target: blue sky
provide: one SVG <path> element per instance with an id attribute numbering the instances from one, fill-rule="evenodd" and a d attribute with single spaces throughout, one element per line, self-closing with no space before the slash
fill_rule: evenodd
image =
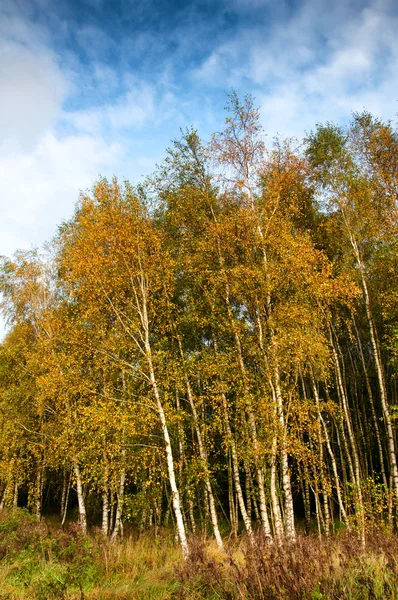
<path id="1" fill-rule="evenodd" d="M 348 0 L 221 0 L 217 1 L 115 0 L 0 0 L 0 203 L 0 254 L 10 255 L 18 248 L 28 248 L 52 237 L 61 220 L 71 215 L 80 190 L 89 189 L 99 174 L 138 180 L 160 162 L 171 139 L 178 137 L 180 127 L 195 125 L 204 138 L 223 126 L 225 94 L 233 88 L 240 94 L 252 93 L 261 111 L 263 124 L 270 140 L 275 133 L 299 137 L 320 121 L 334 120 L 343 124 L 354 110 L 369 109 L 380 117 L 395 119 L 398 105 L 398 3 L 393 0 L 352 1 Z"/>

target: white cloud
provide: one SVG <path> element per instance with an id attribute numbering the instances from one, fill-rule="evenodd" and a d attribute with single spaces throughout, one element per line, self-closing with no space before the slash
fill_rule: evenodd
<path id="1" fill-rule="evenodd" d="M 228 34 L 202 40 L 196 15 L 178 33 L 176 55 L 167 55 L 169 39 L 152 31 L 141 31 L 115 41 L 105 30 L 86 24 L 72 32 L 80 47 L 57 54 L 54 44 L 55 32 L 33 21 L 32 7 L 52 15 L 59 27 L 59 35 L 67 35 L 70 25 L 57 19 L 51 0 L 0 0 L 0 94 L 2 107 L 0 113 L 0 171 L 1 189 L 0 254 L 11 254 L 19 247 L 28 248 L 33 244 L 39 245 L 54 234 L 58 223 L 70 215 L 80 190 L 90 187 L 98 175 L 140 176 L 150 171 L 168 139 L 178 136 L 178 126 L 194 122 L 200 131 L 219 127 L 222 105 L 215 109 L 213 93 L 233 87 L 244 93 L 252 91 L 261 110 L 264 125 L 269 134 L 301 135 L 318 121 L 337 120 L 365 107 L 383 117 L 392 117 L 397 109 L 398 89 L 398 25 L 394 0 L 369 0 L 367 6 L 360 0 L 303 0 L 298 3 L 267 0 L 232 0 L 226 4 L 226 10 L 241 15 L 256 15 L 257 22 L 239 26 L 234 37 Z M 158 69 L 156 83 L 148 83 L 149 77 L 138 78 L 127 71 L 137 56 L 161 56 L 164 51 L 164 60 Z M 213 44 L 212 49 L 199 67 L 182 69 L 184 58 L 203 51 L 204 46 Z M 116 70 L 107 59 L 117 54 L 120 59 Z M 100 8 L 102 0 L 85 0 Z M 79 50 L 85 54 L 85 65 L 79 60 Z M 190 87 L 191 82 L 199 84 L 194 93 Z M 216 47 L 215 39 L 223 40 Z"/>
<path id="2" fill-rule="evenodd" d="M 7 143 L 25 150 L 34 147 L 43 131 L 52 126 L 59 116 L 62 104 L 68 88 L 68 83 L 61 73 L 50 53 L 41 51 L 34 53 L 20 44 L 3 41 L 0 45 L 0 93 L 1 101 L 0 122 L 3 144 Z"/>
<path id="3" fill-rule="evenodd" d="M 202 83 L 219 88 L 220 82 L 225 82 L 228 84 L 235 82 L 241 79 L 245 72 L 245 67 L 242 63 L 246 53 L 247 46 L 245 42 L 246 35 L 244 32 L 241 38 L 237 43 L 235 40 L 224 42 L 212 52 L 200 66 L 192 70 L 191 74 L 193 78 L 198 80 Z"/>
<path id="4" fill-rule="evenodd" d="M 32 22 L 16 1 L 2 0 L 0 8 L 0 95 L 2 99 L 0 155 L 1 199 L 3 217 L 0 234 L 0 253 L 9 253 L 22 244 L 27 247 L 52 235 L 60 219 L 70 214 L 79 189 L 90 186 L 99 173 L 110 174 L 114 172 L 129 176 L 148 172 L 153 163 L 137 133 L 145 131 L 145 145 L 154 147 L 170 125 L 170 138 L 178 134 L 178 126 L 194 121 L 201 131 L 215 121 L 212 92 L 233 87 L 244 92 L 254 91 L 266 130 L 271 134 L 300 135 L 317 121 L 341 118 L 365 106 L 381 116 L 394 116 L 398 95 L 398 74 L 393 70 L 398 60 L 397 18 L 392 15 L 394 0 L 371 0 L 365 9 L 352 1 L 303 0 L 293 11 L 290 3 L 260 0 L 234 0 L 227 10 L 251 11 L 258 16 L 258 22 L 238 28 L 236 37 L 225 38 L 187 78 L 187 71 L 176 73 L 171 59 L 154 85 L 114 69 L 101 60 L 108 50 L 114 52 L 116 42 L 103 31 L 93 26 L 83 26 L 75 35 L 91 60 L 84 67 L 72 51 L 59 57 L 51 46 L 51 32 Z M 151 43 L 164 43 L 149 32 L 120 39 L 121 64 L 126 67 L 137 46 L 150 50 Z M 195 98 L 188 86 L 196 80 L 203 95 Z M 78 97 L 80 92 L 85 101 L 84 109 L 78 102 L 65 102 Z M 190 43 L 190 36 L 184 38 L 184 50 Z M 387 55 L 390 68 L 382 60 Z"/>
<path id="5" fill-rule="evenodd" d="M 371 0 L 368 4 L 338 0 L 332 3 L 321 0 L 304 0 L 293 10 L 286 11 L 286 4 L 267 6 L 262 23 L 241 28 L 233 40 L 214 49 L 192 75 L 199 81 L 217 89 L 223 84 L 243 92 L 252 91 L 260 107 L 263 123 L 269 134 L 294 135 L 301 137 L 305 130 L 311 129 L 317 121 L 334 120 L 341 121 L 350 116 L 351 112 L 367 108 L 383 118 L 393 118 L 397 109 L 398 89 L 398 74 L 396 70 L 398 59 L 398 25 L 397 8 L 392 0 Z"/>
<path id="6" fill-rule="evenodd" d="M 3 156 L 0 162 L 0 179 L 2 183 L 2 193 L 3 215 L 0 228 L 1 254 L 10 254 L 20 245 L 26 248 L 33 244 L 39 244 L 54 234 L 56 225 L 64 218 L 70 215 L 74 204 L 78 197 L 79 190 L 90 187 L 95 179 L 100 173 L 109 174 L 109 169 L 115 169 L 122 150 L 118 144 L 106 144 L 103 140 L 84 135 L 70 136 L 63 140 L 57 139 L 53 133 L 46 132 L 32 153 L 16 154 L 7 157 Z"/>
<path id="7" fill-rule="evenodd" d="M 155 118 L 155 93 L 152 87 L 144 83 L 135 84 L 135 85 L 125 93 L 119 97 L 112 103 L 104 104 L 94 108 L 64 113 L 63 117 L 66 122 L 73 126 L 76 130 L 94 134 L 101 134 L 113 129 L 114 133 L 121 129 L 128 129 L 142 126 L 151 118 Z"/>
<path id="8" fill-rule="evenodd" d="M 131 153 L 131 139 L 128 145 L 123 141 L 123 131 L 141 127 L 150 119 L 155 119 L 155 92 L 151 86 L 128 75 L 124 76 L 105 64 L 95 61 L 84 69 L 77 54 L 69 52 L 58 56 L 52 46 L 52 33 L 31 21 L 28 4 L 25 11 L 14 0 L 4 0 L 0 5 L 0 94 L 1 100 L 0 123 L 0 176 L 1 186 L 0 255 L 12 255 L 17 248 L 29 249 L 32 245 L 40 245 L 55 234 L 57 225 L 71 214 L 80 191 L 91 187 L 99 174 L 110 177 L 115 173 L 122 177 L 146 174 L 154 165 L 154 161 L 143 154 L 135 160 Z M 104 47 L 105 36 L 91 27 L 81 31 L 80 41 Z M 66 110 L 70 98 L 75 105 L 80 93 L 85 94 L 86 104 L 95 104 L 93 108 L 82 109 Z M 171 100 L 167 96 L 165 106 L 167 111 L 170 107 Z M 5 331 L 0 318 L 0 338 Z"/>
<path id="9" fill-rule="evenodd" d="M 70 216 L 80 190 L 91 187 L 98 175 L 130 175 L 138 170 L 146 172 L 153 162 L 145 156 L 132 167 L 130 150 L 123 141 L 122 131 L 142 126 L 149 118 L 153 119 L 155 110 L 155 94 L 152 87 L 129 76 L 124 77 L 108 66 L 99 62 L 92 63 L 85 71 L 76 54 L 63 54 L 61 59 L 51 46 L 51 33 L 30 20 L 28 7 L 24 13 L 19 4 L 10 0 L 4 0 L 0 7 L 0 94 L 2 107 L 0 113 L 0 171 L 1 189 L 0 254 L 11 255 L 16 249 L 39 245 L 54 234 L 60 221 Z M 66 110 L 66 102 L 81 92 L 93 94 L 94 108 Z M 82 33 L 83 38 L 98 39 L 96 31 L 87 27 Z"/>
<path id="10" fill-rule="evenodd" d="M 0 255 L 10 256 L 18 249 L 28 249 L 34 246 L 41 246 L 45 240 L 49 240 L 55 235 L 57 226 L 65 219 L 70 217 L 80 192 L 90 188 L 99 174 L 111 177 L 117 170 L 123 156 L 123 147 L 116 143 L 108 144 L 99 138 L 85 135 L 68 136 L 65 140 L 59 139 L 51 132 L 46 132 L 33 152 L 14 154 L 0 159 L 1 202 L 0 241 Z M 0 316 L 0 341 L 6 331 L 4 321 Z"/>

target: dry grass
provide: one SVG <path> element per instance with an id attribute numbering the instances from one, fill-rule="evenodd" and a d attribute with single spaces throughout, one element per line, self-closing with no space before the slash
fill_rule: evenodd
<path id="1" fill-rule="evenodd" d="M 238 547 L 230 547 L 226 558 L 222 561 L 213 559 L 203 546 L 194 548 L 188 563 L 184 565 L 179 573 L 180 580 L 192 586 L 199 586 L 203 598 L 278 600 L 315 600 L 328 599 L 335 600 L 398 599 L 398 536 L 382 534 L 374 534 L 369 537 L 365 552 L 355 534 L 346 532 L 329 539 L 320 539 L 316 537 L 299 537 L 296 543 L 282 546 L 270 545 L 259 537 L 253 547 L 245 540 L 240 540 Z"/>
<path id="2" fill-rule="evenodd" d="M 227 553 L 221 553 L 212 540 L 191 539 L 191 556 L 185 564 L 171 532 L 165 530 L 156 538 L 149 532 L 144 535 L 130 535 L 122 542 L 112 544 L 96 533 L 85 539 L 74 525 L 65 530 L 43 523 L 38 524 L 26 513 L 0 515 L 0 600 L 109 600 L 113 599 L 128 600 L 236 600 L 325 600 L 387 600 L 398 599 L 398 535 L 375 533 L 369 535 L 366 550 L 362 550 L 361 545 L 355 534 L 346 532 L 327 540 L 316 537 L 299 537 L 296 544 L 287 544 L 281 547 L 271 546 L 258 536 L 255 546 L 250 545 L 245 537 L 227 541 Z"/>

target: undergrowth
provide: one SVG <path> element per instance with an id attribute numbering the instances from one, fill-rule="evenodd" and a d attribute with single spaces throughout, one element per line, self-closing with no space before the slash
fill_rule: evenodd
<path id="1" fill-rule="evenodd" d="M 281 546 L 270 545 L 258 535 L 254 546 L 244 537 L 226 540 L 226 553 L 219 552 L 213 541 L 197 537 L 190 540 L 191 554 L 185 563 L 170 531 L 165 531 L 156 537 L 150 533 L 139 535 L 130 534 L 123 542 L 112 544 L 97 532 L 84 537 L 75 524 L 62 529 L 45 521 L 39 523 L 25 511 L 0 513 L 0 600 L 112 600 L 156 600 L 250 600 L 386 600 L 398 598 L 398 536 L 386 533 L 369 533 L 365 552 L 354 533 L 345 531 L 328 539 L 320 539 L 314 536 L 300 537 L 296 543 Z"/>

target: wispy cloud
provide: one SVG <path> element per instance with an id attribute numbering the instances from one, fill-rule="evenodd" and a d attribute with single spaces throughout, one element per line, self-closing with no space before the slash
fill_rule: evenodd
<path id="1" fill-rule="evenodd" d="M 396 68 L 398 57 L 398 27 L 397 6 L 386 0 L 377 0 L 367 3 L 349 3 L 339 0 L 333 4 L 315 0 L 306 0 L 290 11 L 279 7 L 277 15 L 267 2 L 255 4 L 264 7 L 262 24 L 243 27 L 236 38 L 216 47 L 191 74 L 204 85 L 216 87 L 222 84 L 235 87 L 238 91 L 251 90 L 261 107 L 263 122 L 270 134 L 300 135 L 319 121 L 330 119 L 346 119 L 353 110 L 368 109 L 390 119 L 396 113 L 398 93 L 398 75 Z"/>
<path id="2" fill-rule="evenodd" d="M 66 48 L 61 54 L 53 42 L 54 35 L 44 26 L 34 22 L 29 11 L 24 13 L 15 2 L 6 1 L 0 9 L 0 94 L 2 101 L 0 124 L 2 135 L 0 143 L 0 168 L 2 217 L 0 227 L 0 254 L 11 254 L 18 247 L 26 247 L 41 243 L 55 233 L 57 223 L 70 215 L 80 190 L 90 187 L 99 174 L 139 175 L 141 169 L 145 172 L 155 163 L 143 157 L 128 169 L 131 146 L 127 145 L 123 133 L 143 126 L 150 118 L 155 119 L 155 92 L 153 86 L 135 78 L 129 73 L 122 74 L 107 64 L 96 61 L 87 68 L 78 53 Z"/>
<path id="3" fill-rule="evenodd" d="M 14 42 L 2 40 L 0 48 L 0 94 L 1 98 L 0 125 L 2 136 L 1 150 L 9 152 L 9 148 L 32 149 L 39 139 L 43 131 L 47 130 L 59 117 L 63 101 L 68 89 L 68 83 L 62 74 L 51 53 L 40 49 L 34 52 L 21 44 Z"/>
<path id="4" fill-rule="evenodd" d="M 267 134 L 301 135 L 318 121 L 348 119 L 352 110 L 368 109 L 384 118 L 394 117 L 398 104 L 398 7 L 395 0 L 297 0 L 238 0 L 171 2 L 164 0 L 128 0 L 121 5 L 105 0 L 2 0 L 0 7 L 0 129 L 0 167 L 2 219 L 0 225 L 0 254 L 10 254 L 17 248 L 39 244 L 53 235 L 59 222 L 70 215 L 80 190 L 90 187 L 99 174 L 125 176 L 133 180 L 149 172 L 160 159 L 170 139 L 179 136 L 179 128 L 193 123 L 204 137 L 222 126 L 225 92 L 233 88 L 242 94 L 252 92 L 260 109 Z"/>
<path id="5" fill-rule="evenodd" d="M 159 0 L 125 3 L 123 13 L 106 1 L 66 2 L 52 3 L 48 0 L 27 0 L 21 4 L 14 0 L 3 0 L 0 10 L 0 90 L 2 101 L 0 120 L 3 136 L 0 146 L 0 171 L 3 187 L 2 253 L 14 250 L 11 232 L 15 231 L 15 245 L 36 243 L 54 231 L 57 220 L 69 214 L 80 189 L 89 186 L 100 172 L 107 174 L 116 173 L 133 178 L 148 171 L 160 157 L 169 139 L 178 136 L 179 126 L 195 124 L 205 136 L 222 122 L 223 93 L 233 87 L 240 93 L 252 92 L 260 106 L 264 125 L 269 134 L 300 135 L 317 121 L 348 118 L 351 111 L 366 107 L 384 117 L 392 117 L 396 111 L 398 92 L 398 72 L 397 10 L 393 0 L 346 1 L 304 0 L 297 2 L 262 0 L 237 0 L 215 3 L 208 1 L 174 5 Z"/>
<path id="6" fill-rule="evenodd" d="M 84 110 L 78 110 L 64 113 L 65 121 L 70 124 L 78 131 L 82 131 L 93 134 L 102 134 L 111 131 L 115 134 L 118 130 L 129 129 L 142 126 L 151 118 L 155 119 L 155 90 L 149 85 L 141 82 L 136 85 L 132 85 L 128 91 L 115 99 L 113 103 L 106 103 L 99 106 Z"/>

